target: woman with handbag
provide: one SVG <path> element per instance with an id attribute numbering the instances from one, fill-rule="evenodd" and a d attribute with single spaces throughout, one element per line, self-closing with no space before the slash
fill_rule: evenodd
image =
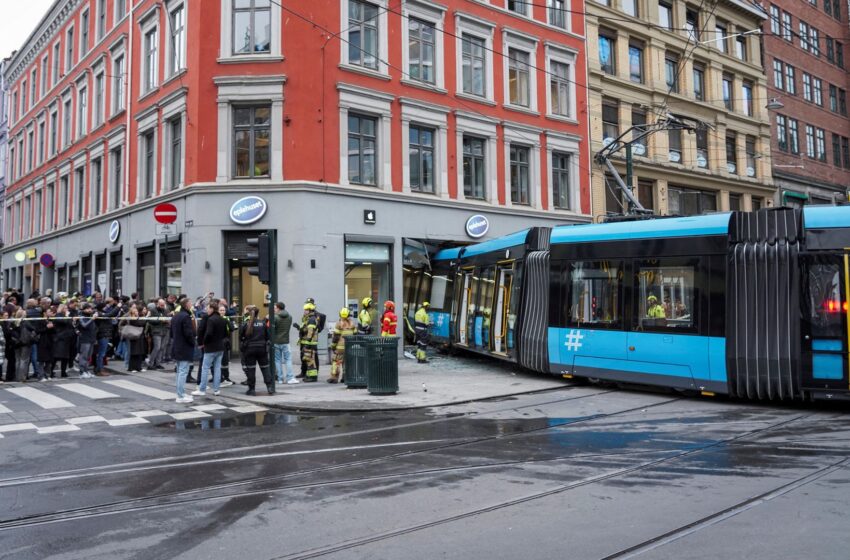
<path id="1" fill-rule="evenodd" d="M 142 362 L 146 353 L 146 341 L 144 337 L 144 326 L 143 322 L 139 320 L 139 314 L 138 310 L 135 306 L 130 308 L 128 315 L 121 320 L 121 337 L 128 342 L 128 349 L 130 358 L 128 371 L 142 372 Z"/>

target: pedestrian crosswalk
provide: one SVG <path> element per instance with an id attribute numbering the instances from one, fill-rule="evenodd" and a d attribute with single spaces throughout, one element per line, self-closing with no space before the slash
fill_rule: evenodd
<path id="1" fill-rule="evenodd" d="M 234 405 L 222 403 L 197 401 L 193 407 L 174 403 L 175 396 L 174 392 L 152 387 L 140 382 L 121 379 L 97 380 L 84 383 L 69 379 L 46 384 L 0 387 L 0 440 L 16 433 L 54 434 L 79 432 L 87 427 L 94 426 L 118 427 L 150 424 L 174 421 L 186 421 L 210 419 L 223 414 L 241 414 L 267 411 L 264 407 L 250 404 Z M 152 401 L 165 402 L 151 408 Z M 80 413 L 74 416 L 74 409 L 80 409 Z"/>

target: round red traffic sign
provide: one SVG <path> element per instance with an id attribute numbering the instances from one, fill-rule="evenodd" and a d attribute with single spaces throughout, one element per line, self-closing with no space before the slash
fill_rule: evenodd
<path id="1" fill-rule="evenodd" d="M 157 222 L 163 224 L 173 224 L 177 219 L 177 210 L 176 206 L 170 203 L 163 203 L 156 206 L 154 210 L 154 216 Z"/>

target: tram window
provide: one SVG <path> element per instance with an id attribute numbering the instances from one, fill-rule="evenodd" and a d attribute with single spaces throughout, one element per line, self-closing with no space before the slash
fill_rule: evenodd
<path id="1" fill-rule="evenodd" d="M 453 278 L 445 274 L 436 274 L 431 278 L 430 297 L 429 301 L 430 305 L 430 309 L 435 311 L 446 310 L 447 297 L 451 296 L 453 287 Z"/>
<path id="2" fill-rule="evenodd" d="M 695 295 L 695 264 L 681 265 L 671 263 L 668 267 L 663 261 L 654 260 L 636 263 L 635 273 L 637 282 L 635 296 L 637 311 L 635 317 L 638 330 L 657 330 L 694 331 L 696 323 L 695 319 L 697 299 Z"/>
<path id="3" fill-rule="evenodd" d="M 813 337 L 840 337 L 842 332 L 842 316 L 847 310 L 846 303 L 842 301 L 840 285 L 840 267 L 836 264 L 814 264 L 809 267 L 808 282 L 808 295 L 811 312 L 811 328 Z"/>
<path id="4" fill-rule="evenodd" d="M 576 326 L 587 325 L 604 328 L 617 328 L 621 323 L 621 311 L 620 307 L 622 276 L 622 263 L 618 261 L 585 261 L 570 263 L 570 291 L 568 315 L 571 324 Z"/>

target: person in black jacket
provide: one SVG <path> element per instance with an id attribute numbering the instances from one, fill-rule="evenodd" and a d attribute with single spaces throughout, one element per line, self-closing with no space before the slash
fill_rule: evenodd
<path id="1" fill-rule="evenodd" d="M 93 308 L 88 302 L 82 305 L 82 318 L 75 319 L 76 330 L 79 336 L 79 347 L 78 364 L 81 379 L 87 379 L 93 377 L 89 370 L 89 366 L 93 348 L 96 342 L 96 326 L 93 317 Z"/>
<path id="2" fill-rule="evenodd" d="M 198 344 L 202 347 L 204 354 L 201 371 L 199 373 L 199 388 L 192 393 L 193 396 L 205 396 L 210 370 L 214 371 L 213 388 L 213 393 L 216 397 L 220 394 L 221 376 L 221 367 L 225 345 L 225 341 L 228 335 L 227 326 L 224 320 L 218 312 L 219 300 L 211 299 L 206 307 L 208 315 L 203 324 L 203 328 L 199 328 Z"/>
<path id="3" fill-rule="evenodd" d="M 114 320 L 120 315 L 120 308 L 114 304 L 114 300 L 108 297 L 105 304 L 98 304 L 98 311 L 96 317 L 100 318 L 97 322 L 97 351 L 95 363 L 95 375 L 100 376 L 108 376 L 109 374 L 103 370 L 107 353 L 114 333 Z"/>
<path id="4" fill-rule="evenodd" d="M 185 394 L 185 385 L 190 366 L 194 358 L 195 342 L 195 333 L 193 319 L 189 309 L 191 305 L 189 299 L 184 297 L 178 303 L 170 326 L 171 350 L 172 357 L 177 361 L 176 374 L 176 383 L 177 403 L 186 404 L 193 402 L 193 398 Z"/>
<path id="5" fill-rule="evenodd" d="M 46 329 L 46 322 L 43 318 L 43 312 L 36 299 L 30 299 L 26 301 L 26 312 L 25 317 L 28 321 L 24 321 L 35 333 L 34 341 L 30 346 L 30 359 L 29 361 L 32 365 L 34 377 L 36 376 L 40 379 L 44 377 L 44 371 L 38 360 L 37 347 L 36 343 Z"/>
<path id="6" fill-rule="evenodd" d="M 54 323 L 54 341 L 53 354 L 54 366 L 57 361 L 60 365 L 61 377 L 67 377 L 67 370 L 74 356 L 76 346 L 74 329 L 65 305 L 59 305 L 56 312 Z"/>
<path id="7" fill-rule="evenodd" d="M 250 314 L 240 329 L 240 347 L 243 353 L 243 361 L 248 384 L 247 395 L 255 395 L 256 371 L 256 365 L 258 361 L 262 375 L 270 395 L 274 394 L 275 390 L 269 366 L 268 355 L 269 330 L 266 322 L 258 318 L 259 311 L 258 307 L 250 306 Z"/>

